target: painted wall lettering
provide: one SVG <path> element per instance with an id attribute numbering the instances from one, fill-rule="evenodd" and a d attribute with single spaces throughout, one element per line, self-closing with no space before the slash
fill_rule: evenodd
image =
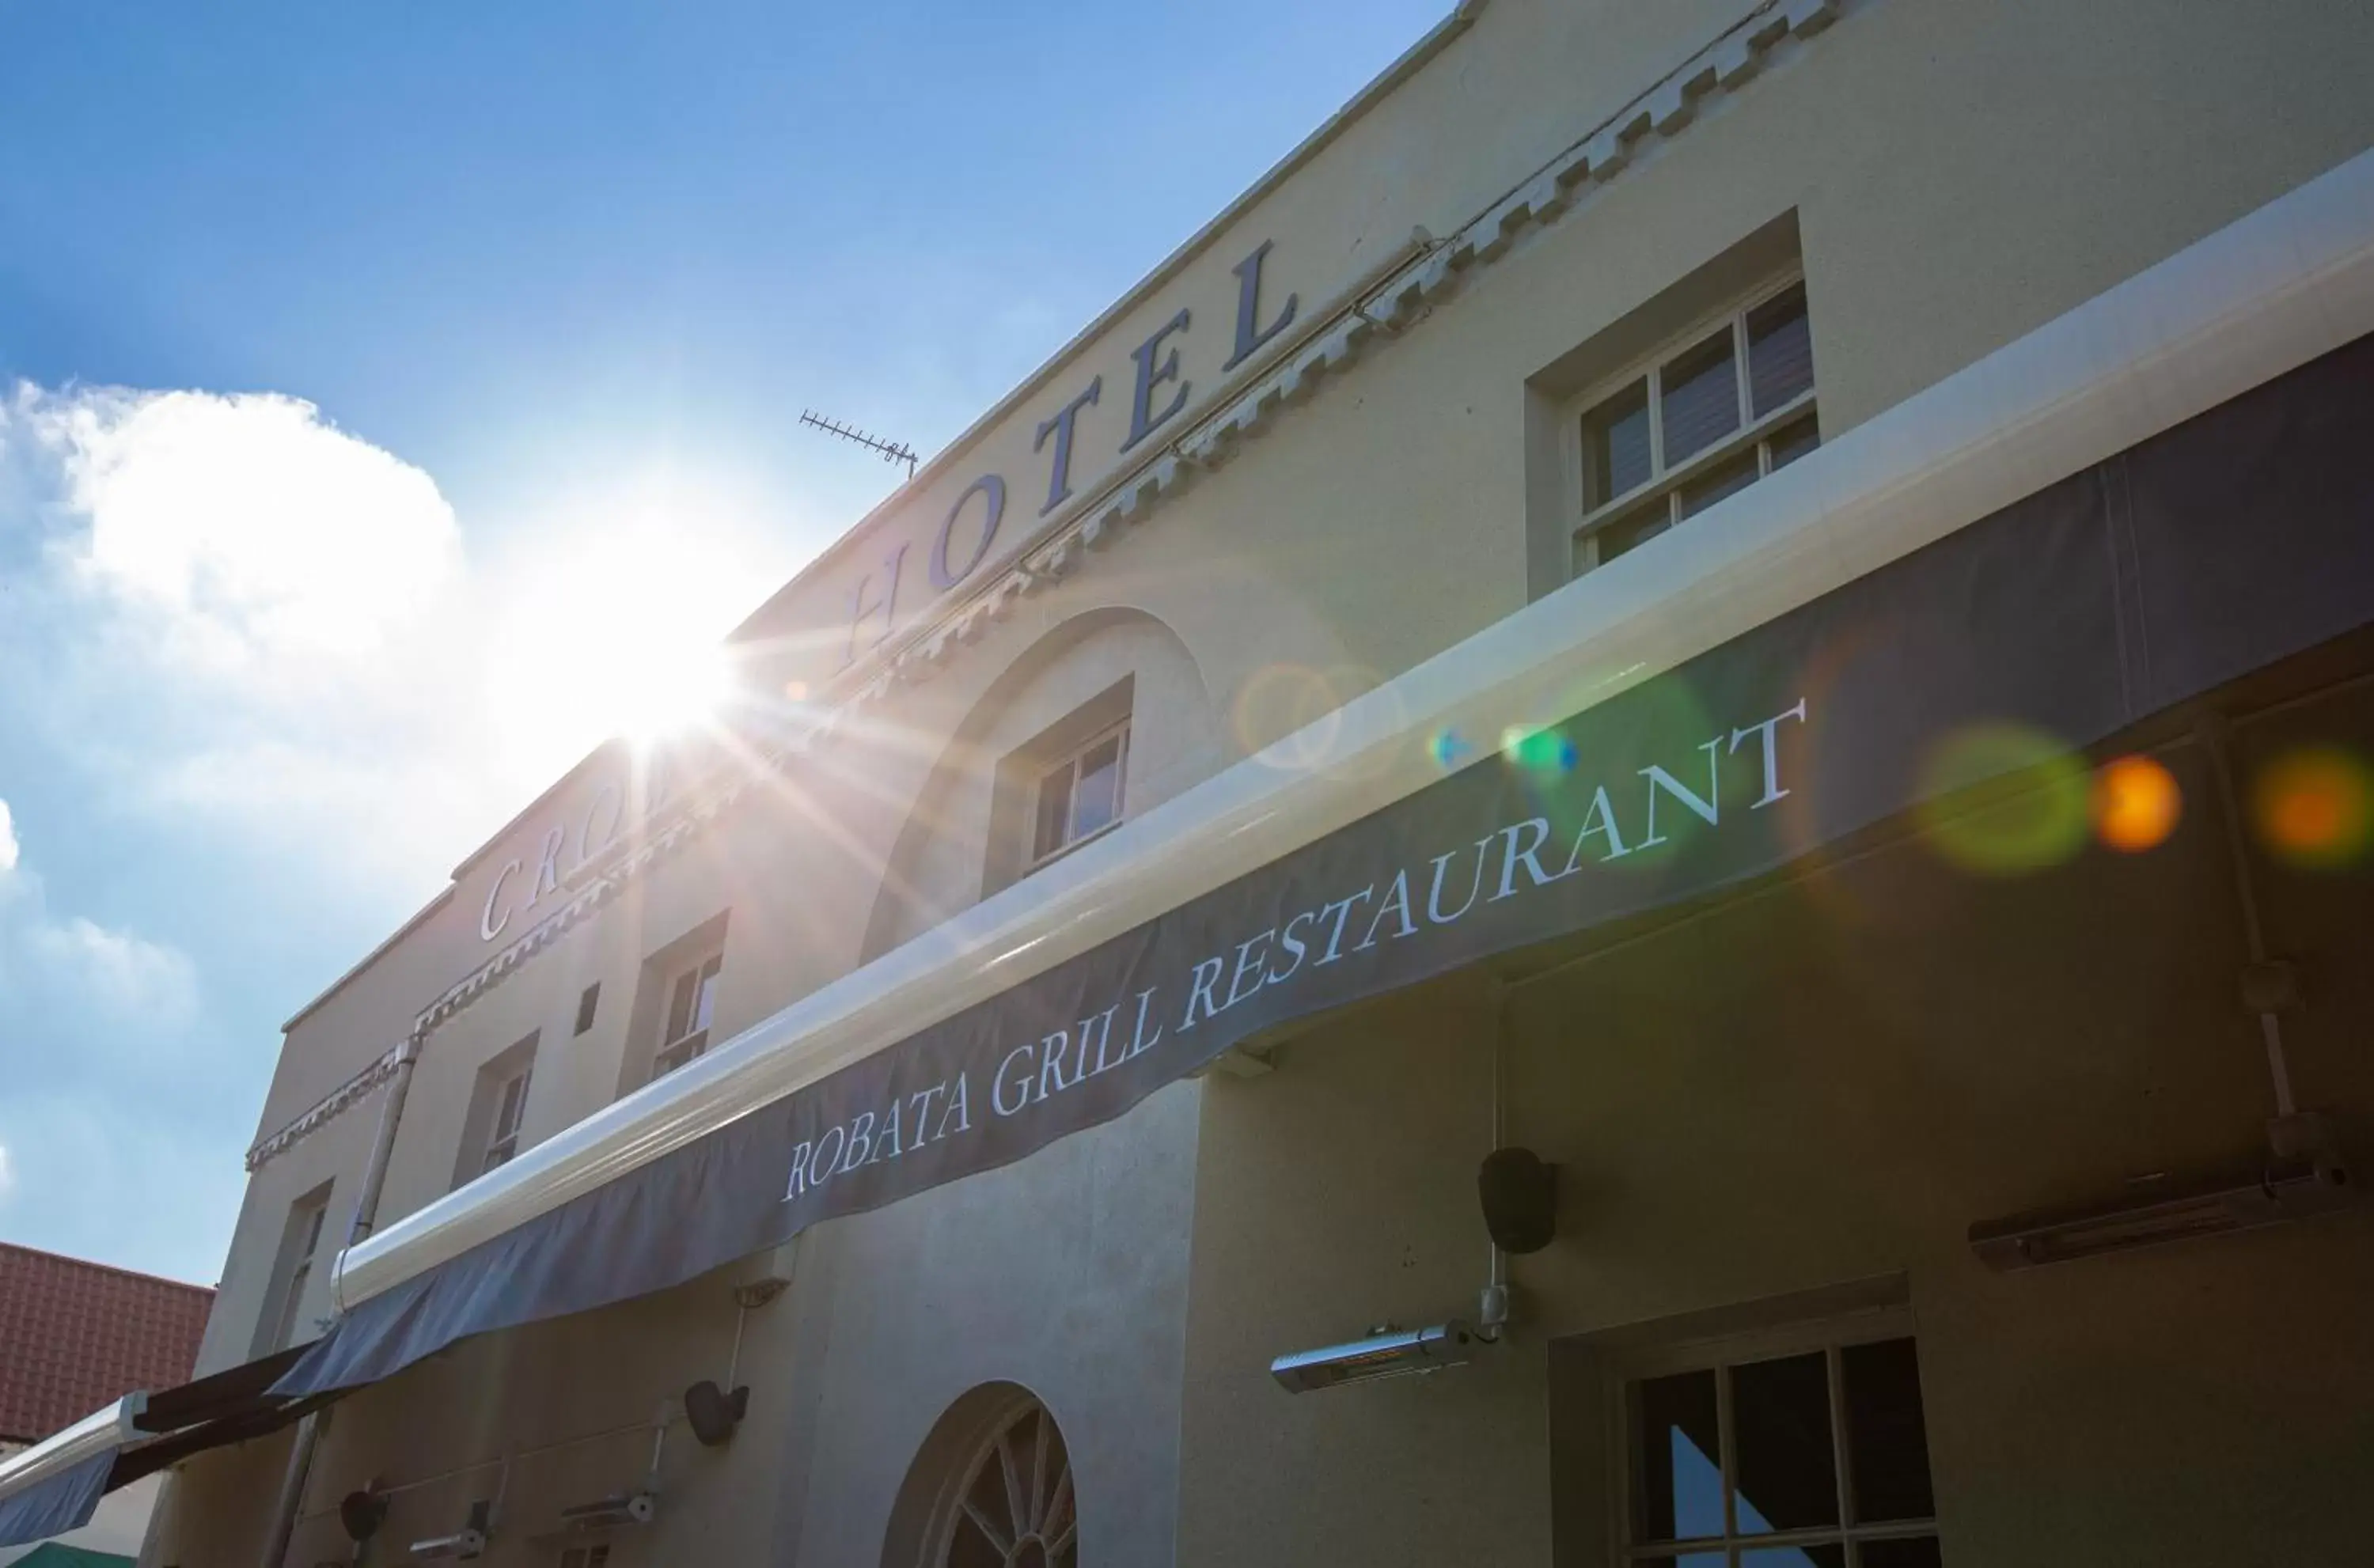
<path id="1" fill-rule="evenodd" d="M 1030 451 L 1046 459 L 1046 486 L 1037 516 L 1047 519 L 1076 497 L 1081 488 L 1107 483 L 1113 475 L 1114 459 L 1129 453 L 1187 410 L 1196 385 L 1186 361 L 1192 308 L 1183 305 L 1131 352 L 1127 428 L 1117 449 L 1093 462 L 1081 449 L 1083 412 L 1101 405 L 1104 377 L 1100 370 L 1034 427 Z M 1010 481 L 1007 474 L 993 470 L 973 478 L 939 519 L 926 555 L 921 527 L 896 544 L 877 534 L 865 550 L 882 552 L 876 564 L 860 571 L 839 607 L 845 631 L 838 669 L 847 669 L 900 628 L 902 562 L 911 544 L 925 556 L 926 578 L 934 595 L 950 592 L 995 558 Z M 1298 318 L 1299 294 L 1264 298 L 1264 272 L 1274 243 L 1264 240 L 1231 269 L 1236 285 L 1233 338 L 1220 373 L 1228 374 L 1286 333 Z M 805 625 L 830 624 L 827 611 Z"/>
<path id="2" fill-rule="evenodd" d="M 980 564 L 993 542 L 1005 507 L 1005 483 L 1001 476 L 992 474 L 979 477 L 961 493 L 940 526 L 929 563 L 929 578 L 934 589 L 944 591 L 952 588 Z M 977 494 L 983 497 L 982 518 L 973 546 L 961 566 L 952 566 L 950 558 L 951 536 L 971 498 Z M 886 630 L 890 610 L 885 605 Z"/>
<path id="3" fill-rule="evenodd" d="M 864 646 L 867 650 L 888 636 L 894 625 L 899 581 L 908 546 L 902 542 L 887 556 L 879 574 L 862 575 L 852 591 L 849 632 L 842 667 L 852 663 L 861 650 L 858 640 L 869 619 L 878 618 L 880 626 Z"/>
<path id="4" fill-rule="evenodd" d="M 1071 496 L 1070 469 L 1075 418 L 1083 407 L 1098 404 L 1100 396 L 1102 378 L 1099 373 L 1084 391 L 1038 427 L 1033 451 L 1044 450 L 1051 435 L 1054 439 L 1047 498 L 1039 515 L 1045 516 Z"/>
<path id="5" fill-rule="evenodd" d="M 1290 292 L 1275 318 L 1267 327 L 1258 326 L 1259 298 L 1263 263 L 1274 242 L 1265 240 L 1233 269 L 1240 282 L 1234 345 L 1230 356 L 1224 365 L 1224 372 L 1232 370 L 1293 323 L 1299 303 L 1299 295 Z"/>
<path id="6" fill-rule="evenodd" d="M 1186 332 L 1192 319 L 1189 310 L 1183 308 L 1132 353 L 1136 367 L 1132 402 L 1130 431 L 1121 449 L 1124 453 L 1136 446 L 1158 427 L 1178 414 L 1190 395 L 1191 384 L 1180 376 L 1180 351 L 1175 345 L 1164 356 L 1162 346 L 1170 334 Z M 1158 415 L 1151 406 L 1156 387 L 1174 382 L 1170 397 Z"/>
<path id="7" fill-rule="evenodd" d="M 511 917 L 511 910 L 506 907 L 499 919 L 496 913 L 508 880 L 521 870 L 521 861 L 515 858 L 505 862 L 498 872 L 488 892 L 479 928 L 482 941 L 492 941 L 506 928 Z"/>
<path id="8" fill-rule="evenodd" d="M 629 817 L 628 791 L 617 779 L 608 779 L 594 790 L 581 816 L 547 822 L 536 841 L 533 860 L 524 855 L 509 858 L 497 866 L 481 907 L 479 935 L 483 942 L 493 942 L 513 926 L 514 917 L 534 914 L 548 895 L 558 897 L 566 883 L 613 846 Z M 639 815 L 647 814 L 665 802 L 669 793 L 669 754 L 655 748 L 641 760 L 645 771 Z"/>

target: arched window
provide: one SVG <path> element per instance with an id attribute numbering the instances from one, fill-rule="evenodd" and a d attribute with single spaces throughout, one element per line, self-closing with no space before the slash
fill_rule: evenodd
<path id="1" fill-rule="evenodd" d="M 1053 1417 L 1034 1399 L 1017 1409 L 973 1455 L 941 1533 L 934 1568 L 1077 1568 L 1077 1518 L 1068 1452 Z"/>

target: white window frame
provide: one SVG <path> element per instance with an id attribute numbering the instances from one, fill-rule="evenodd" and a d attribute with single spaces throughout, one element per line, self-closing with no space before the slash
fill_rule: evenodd
<path id="1" fill-rule="evenodd" d="M 1848 1568 L 1860 1568 L 1863 1542 L 1942 1537 L 1936 1516 L 1864 1524 L 1854 1523 L 1853 1480 L 1840 1352 L 1854 1346 L 1902 1339 L 1920 1342 L 1910 1309 L 1895 1306 L 1633 1352 L 1612 1359 L 1608 1421 L 1613 1487 L 1609 1498 L 1608 1561 L 1619 1568 L 1665 1568 L 1703 1555 L 1736 1568 L 1745 1551 L 1840 1544 Z M 1826 1354 L 1833 1467 L 1838 1494 L 1838 1524 L 1743 1535 L 1737 1526 L 1731 1367 L 1818 1351 Z M 1721 1446 L 1716 1458 L 1722 1477 L 1724 1531 L 1722 1538 L 1696 1537 L 1678 1541 L 1636 1542 L 1632 1539 L 1635 1470 L 1633 1389 L 1644 1380 L 1702 1371 L 1714 1371 Z M 1922 1420 L 1929 1422 L 1924 1389 Z M 1933 1449 L 1932 1500 L 1935 1502 Z"/>
<path id="2" fill-rule="evenodd" d="M 716 987 L 722 977 L 723 952 L 713 951 L 672 971 L 661 996 L 662 1015 L 658 1025 L 664 1036 L 654 1053 L 652 1077 L 655 1080 L 684 1066 L 707 1052 Z M 687 1016 L 687 1028 L 672 1039 L 664 1036 L 673 1020 L 675 1000 L 678 990 L 689 978 L 695 989 Z"/>
<path id="3" fill-rule="evenodd" d="M 1563 460 L 1569 512 L 1569 574 L 1578 577 L 1602 565 L 1599 538 L 1610 523 L 1631 519 L 1660 497 L 1667 509 L 1667 527 L 1679 526 L 1679 493 L 1697 479 L 1752 449 L 1757 453 L 1757 480 L 1772 473 L 1771 438 L 1807 415 L 1816 419 L 1817 441 L 1819 374 L 1804 391 L 1760 417 L 1754 413 L 1745 320 L 1752 312 L 1805 281 L 1801 270 L 1776 275 L 1660 342 L 1656 348 L 1569 402 L 1564 408 Z M 1664 464 L 1662 370 L 1665 365 L 1726 326 L 1732 334 L 1740 424 L 1733 432 L 1676 465 Z M 1646 383 L 1651 466 L 1648 479 L 1594 507 L 1586 506 L 1587 478 L 1582 427 L 1585 415 L 1636 383 Z"/>
<path id="4" fill-rule="evenodd" d="M 1026 872 L 1034 872 L 1118 827 L 1126 819 L 1128 808 L 1127 778 L 1133 732 L 1134 714 L 1099 730 L 1094 735 L 1053 759 L 1034 767 L 1028 812 L 1024 824 Z M 1040 852 L 1038 840 L 1040 809 L 1048 785 L 1061 775 L 1070 779 L 1069 805 L 1077 806 L 1079 765 L 1089 753 L 1118 738 L 1113 815 L 1108 822 L 1086 833 L 1070 835 L 1071 809 L 1066 812 L 1067 837 L 1056 847 Z"/>
<path id="5" fill-rule="evenodd" d="M 488 1140 L 480 1160 L 480 1174 L 494 1170 L 515 1157 L 519 1150 L 521 1130 L 533 1075 L 533 1055 L 520 1067 L 489 1086 Z M 516 1085 L 516 1099 L 511 1094 Z"/>

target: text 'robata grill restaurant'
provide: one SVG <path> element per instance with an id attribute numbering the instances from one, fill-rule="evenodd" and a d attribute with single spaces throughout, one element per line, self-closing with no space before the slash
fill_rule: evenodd
<path id="1" fill-rule="evenodd" d="M 512 1565 L 1524 1562 L 1789 1568 L 2354 1561 L 2374 1438 L 2374 1235 L 2351 1155 L 2374 1127 L 2374 13 L 2335 3 L 1472 0 L 753 616 L 733 640 L 746 697 L 711 734 L 594 754 L 461 865 L 449 891 L 289 1024 L 197 1383 L 133 1398 L 0 1467 L 0 1540 L 72 1528 L 108 1487 L 171 1470 L 144 1561 L 159 1568 L 466 1557 Z"/>

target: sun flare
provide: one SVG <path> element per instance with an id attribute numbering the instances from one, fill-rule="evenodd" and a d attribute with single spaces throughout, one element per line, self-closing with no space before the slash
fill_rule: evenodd
<path id="1" fill-rule="evenodd" d="M 488 681 L 512 768 L 525 778 L 546 780 L 605 741 L 619 738 L 645 744 L 720 720 L 737 686 L 735 664 L 722 638 L 751 602 L 752 565 L 736 548 L 737 531 L 671 508 L 652 508 L 569 518 L 566 542 L 546 551 L 525 591 L 501 607 Z"/>
<path id="2" fill-rule="evenodd" d="M 642 650 L 641 658 L 618 669 L 610 705 L 616 715 L 615 730 L 629 740 L 646 743 L 697 726 L 718 717 L 733 689 L 730 663 L 723 649 L 711 642 L 690 639 L 672 645 L 657 644 Z"/>

